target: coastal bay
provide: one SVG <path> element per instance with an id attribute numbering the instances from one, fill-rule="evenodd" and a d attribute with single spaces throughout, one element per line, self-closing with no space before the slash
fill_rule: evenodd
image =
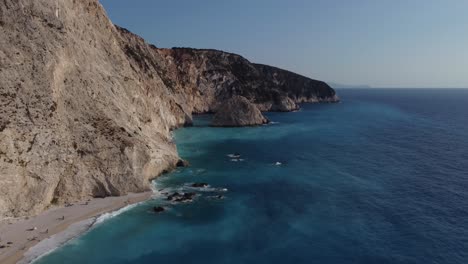
<path id="1" fill-rule="evenodd" d="M 468 184 L 465 173 L 468 144 L 466 134 L 468 121 L 465 114 L 468 97 L 468 90 L 443 90 L 434 89 L 390 90 L 355 89 L 339 91 L 343 100 L 340 104 L 302 105 L 301 111 L 290 113 L 266 113 L 271 124 L 246 128 L 210 128 L 211 115 L 197 116 L 193 127 L 175 130 L 175 138 L 180 155 L 191 163 L 190 167 L 180 168 L 157 179 L 154 183 L 157 190 L 167 194 L 140 204 L 108 220 L 36 262 L 40 264 L 79 263 L 228 263 L 435 263 L 442 258 L 448 263 L 466 263 L 467 258 L 465 238 L 468 234 L 468 227 L 462 223 L 468 214 L 466 190 Z M 197 193 L 191 202 L 173 202 L 166 197 L 174 193 Z M 193 183 L 206 183 L 210 186 L 202 187 L 193 187 Z M 153 211 L 158 205 L 166 210 L 160 212 Z M 429 98 L 440 98 L 437 102 Z"/>

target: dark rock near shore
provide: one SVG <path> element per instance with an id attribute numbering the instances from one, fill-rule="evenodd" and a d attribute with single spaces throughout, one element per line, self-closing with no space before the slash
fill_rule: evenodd
<path id="1" fill-rule="evenodd" d="M 154 208 L 153 206 L 153 211 L 157 213 L 160 213 L 165 211 L 165 208 L 160 206 L 155 206 Z"/>
<path id="2" fill-rule="evenodd" d="M 195 188 L 204 188 L 208 187 L 208 183 L 193 183 L 191 186 Z"/>
<path id="3" fill-rule="evenodd" d="M 223 195 L 210 195 L 212 196 L 208 196 L 207 198 L 213 200 L 221 200 L 225 199 L 225 196 Z"/>
<path id="4" fill-rule="evenodd" d="M 194 192 L 183 193 L 181 194 L 177 192 L 175 192 L 167 197 L 168 202 L 169 201 L 180 202 L 191 202 L 196 195 L 196 193 Z"/>
<path id="5" fill-rule="evenodd" d="M 188 161 L 181 159 L 176 163 L 177 168 L 178 167 L 189 167 L 189 165 L 190 165 Z"/>
<path id="6" fill-rule="evenodd" d="M 242 96 L 234 96 L 228 100 L 219 108 L 212 121 L 212 126 L 225 127 L 250 126 L 260 125 L 268 123 L 268 119 L 264 117 L 260 110 L 246 98 Z"/>
<path id="7" fill-rule="evenodd" d="M 177 192 L 174 193 L 169 195 L 168 195 L 166 199 L 169 201 L 171 201 L 175 199 L 177 198 L 175 197 L 179 197 L 182 195 Z"/>

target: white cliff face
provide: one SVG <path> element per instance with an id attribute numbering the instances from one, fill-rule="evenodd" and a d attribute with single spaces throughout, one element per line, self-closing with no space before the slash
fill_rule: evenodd
<path id="1" fill-rule="evenodd" d="M 182 111 L 174 110 L 175 101 L 158 76 L 148 78 L 129 62 L 121 44 L 120 35 L 109 20 L 100 4 L 94 0 L 71 0 L 53 1 L 7 0 L 0 4 L 0 78 L 1 82 L 0 143 L 0 215 L 9 216 L 29 215 L 42 211 L 52 203 L 61 203 L 93 196 L 121 195 L 130 192 L 149 190 L 149 180 L 177 162 L 176 148 L 170 141 L 169 129 L 185 121 Z"/>
<path id="2" fill-rule="evenodd" d="M 247 99 L 241 96 L 233 96 L 233 97 L 225 101 L 214 116 L 212 122 L 212 126 L 223 127 L 253 126 L 260 125 L 268 123 L 268 119 L 264 117 L 259 109 Z"/>
<path id="3" fill-rule="evenodd" d="M 260 68 L 237 55 L 217 51 L 177 50 L 158 49 L 137 36 L 113 25 L 97 0 L 4 0 L 0 5 L 0 216 L 19 216 L 36 214 L 52 204 L 61 204 L 87 198 L 119 195 L 149 190 L 149 180 L 174 167 L 178 160 L 176 148 L 171 139 L 171 129 L 190 123 L 192 113 L 216 111 L 220 102 L 237 94 L 243 95 L 263 110 L 271 110 L 276 98 L 287 97 L 294 101 L 323 100 L 333 101 L 334 91 L 325 87 L 320 87 L 321 94 L 307 88 L 316 81 L 294 75 L 294 83 L 288 83 L 288 72 L 266 66 Z M 274 77 L 278 84 L 273 93 L 268 92 L 270 83 L 267 79 L 272 70 L 281 72 Z M 288 86 L 295 86 L 298 81 L 300 88 L 288 94 Z M 293 104 L 289 101 L 282 106 L 288 107 Z"/>

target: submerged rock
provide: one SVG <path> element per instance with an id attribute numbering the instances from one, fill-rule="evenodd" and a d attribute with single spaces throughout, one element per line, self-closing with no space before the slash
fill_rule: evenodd
<path id="1" fill-rule="evenodd" d="M 196 195 L 196 193 L 195 192 L 183 193 L 181 194 L 177 192 L 175 192 L 167 197 L 168 202 L 169 201 L 180 202 L 189 202 L 193 201 L 193 199 Z"/>
<path id="2" fill-rule="evenodd" d="M 153 206 L 153 211 L 157 213 L 161 213 L 161 212 L 165 211 L 165 208 L 160 206 L 155 206 L 154 208 Z"/>
<path id="3" fill-rule="evenodd" d="M 175 197 L 179 197 L 182 195 L 177 192 L 174 193 L 169 195 L 168 195 L 166 199 L 169 201 L 171 201 L 175 199 L 177 198 Z"/>
<path id="4" fill-rule="evenodd" d="M 223 127 L 251 126 L 260 125 L 268 123 L 268 119 L 264 117 L 260 110 L 246 98 L 242 96 L 234 96 L 227 100 L 218 110 L 214 117 L 212 122 L 212 126 Z"/>
<path id="5" fill-rule="evenodd" d="M 204 188 L 208 187 L 208 183 L 193 183 L 191 186 L 195 188 Z"/>
<path id="6" fill-rule="evenodd" d="M 223 195 L 213 195 L 215 196 L 210 196 L 207 198 L 221 200 L 225 198 L 225 196 Z"/>

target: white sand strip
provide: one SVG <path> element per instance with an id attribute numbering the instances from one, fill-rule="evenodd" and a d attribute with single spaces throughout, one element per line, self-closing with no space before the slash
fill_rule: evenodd
<path id="1" fill-rule="evenodd" d="M 63 207 L 53 208 L 46 211 L 37 216 L 19 219 L 4 219 L 0 221 L 0 246 L 6 246 L 0 249 L 0 263 L 5 264 L 11 264 L 16 263 L 21 260 L 21 263 L 27 263 L 39 256 L 47 253 L 89 229 L 97 218 L 97 216 L 107 213 L 115 211 L 126 206 L 147 200 L 152 196 L 153 192 L 144 192 L 146 193 L 132 194 L 124 196 L 92 199 L 87 202 L 80 202 L 68 207 Z"/>

